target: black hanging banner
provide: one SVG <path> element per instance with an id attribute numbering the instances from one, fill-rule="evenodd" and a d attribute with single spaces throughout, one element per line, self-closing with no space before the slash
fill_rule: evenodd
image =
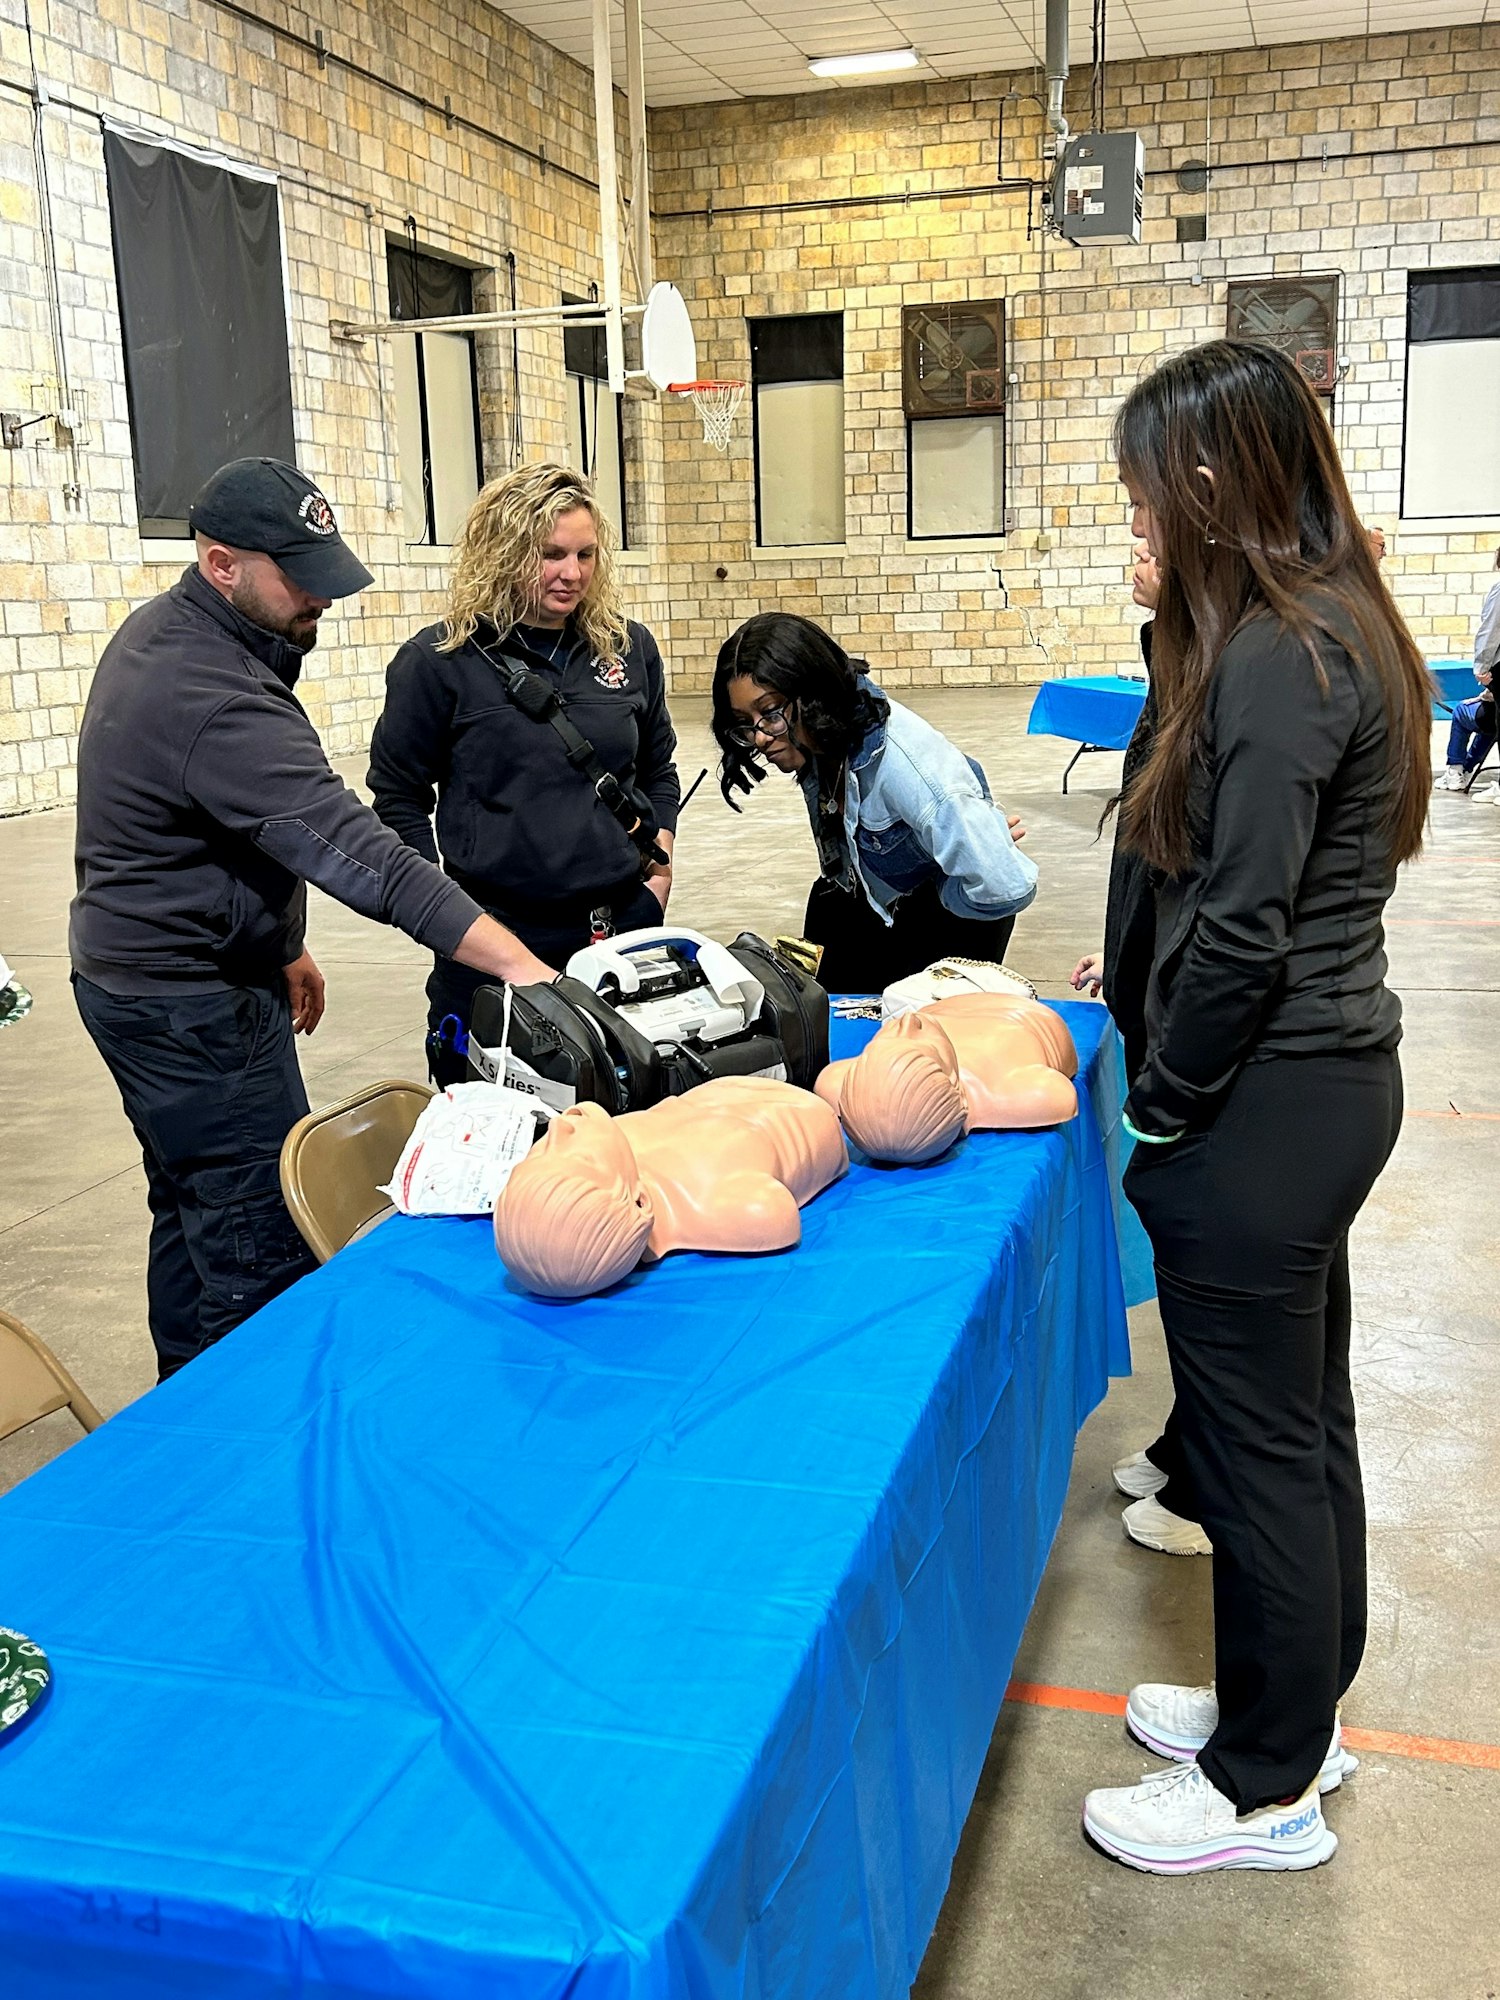
<path id="1" fill-rule="evenodd" d="M 774 316 L 749 320 L 753 380 L 757 387 L 789 382 L 838 381 L 844 378 L 843 313 Z"/>
<path id="2" fill-rule="evenodd" d="M 1413 344 L 1474 340 L 1500 339 L 1500 266 L 1483 266 L 1408 274 L 1408 343 Z"/>
<path id="3" fill-rule="evenodd" d="M 277 191 L 274 184 L 105 130 L 104 145 L 141 534 L 180 538 L 191 500 L 212 471 L 238 457 L 264 455 L 294 463 L 295 452 Z"/>

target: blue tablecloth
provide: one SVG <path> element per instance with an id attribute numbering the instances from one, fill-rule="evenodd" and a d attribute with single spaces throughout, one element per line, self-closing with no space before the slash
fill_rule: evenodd
<path id="1" fill-rule="evenodd" d="M 1048 681 L 1039 686 L 1028 719 L 1027 733 L 1053 735 L 1106 749 L 1123 750 L 1128 744 L 1146 697 L 1146 682 L 1115 676 L 1089 676 Z"/>
<path id="2" fill-rule="evenodd" d="M 1438 683 L 1444 709 L 1435 704 L 1435 713 L 1443 714 L 1455 704 L 1473 697 L 1482 691 L 1475 677 L 1473 663 L 1471 658 L 1430 660 L 1426 663 Z"/>
<path id="3" fill-rule="evenodd" d="M 1017 1644 L 1062 1507 L 1076 1430 L 1128 1357 L 1102 1125 L 1115 1143 L 1122 1065 L 1102 1008 L 1064 1004 L 1087 1068 L 1082 1117 L 1056 1133 L 980 1136 L 928 1170 L 856 1169 L 807 1209 L 801 1248 L 767 1260 L 675 1256 L 592 1303 L 543 1304 L 510 1287 L 483 1221 L 390 1221 L 0 1502 L 0 1617 L 43 1642 L 57 1671 L 51 1706 L 0 1753 L 0 1985 L 21 2000 L 404 1996 L 402 2000 L 898 2000 L 926 1948 Z"/>
<path id="4" fill-rule="evenodd" d="M 1145 701 L 1146 682 L 1115 676 L 1088 676 L 1044 682 L 1038 689 L 1028 718 L 1027 733 L 1051 735 L 1109 750 L 1125 749 Z M 1433 704 L 1434 718 L 1445 719 L 1454 704 L 1479 692 L 1471 661 L 1446 659 L 1427 662 L 1439 686 L 1441 699 Z"/>

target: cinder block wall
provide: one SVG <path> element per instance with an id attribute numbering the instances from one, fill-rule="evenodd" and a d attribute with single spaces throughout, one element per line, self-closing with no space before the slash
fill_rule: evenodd
<path id="1" fill-rule="evenodd" d="M 553 304 L 599 277 L 591 78 L 481 0 L 342 0 L 341 6 L 246 0 L 274 29 L 205 0 L 32 0 L 29 48 L 22 0 L 0 0 L 0 409 L 56 408 L 57 357 L 51 327 L 33 115 L 31 53 L 49 96 L 42 113 L 67 368 L 90 413 L 76 505 L 63 493 L 73 469 L 42 427 L 28 432 L 25 450 L 0 454 L 0 813 L 50 805 L 72 796 L 77 729 L 91 670 L 110 630 L 180 572 L 184 556 L 152 563 L 138 529 L 99 115 L 279 172 L 290 306 L 291 368 L 298 463 L 327 487 L 346 535 L 376 575 L 373 587 L 331 616 L 302 681 L 306 705 L 334 752 L 363 749 L 381 702 L 384 666 L 400 641 L 441 612 L 447 555 L 402 544 L 392 364 L 382 342 L 355 349 L 330 339 L 330 320 L 386 317 L 385 243 L 414 214 L 422 247 L 480 264 L 475 301 L 482 310 L 510 303 L 507 252 L 515 252 L 521 305 Z M 564 453 L 562 334 L 555 328 L 522 332 L 520 417 L 525 459 Z M 487 470 L 493 475 L 513 458 L 510 334 L 481 337 L 479 359 Z M 642 536 L 656 540 L 655 407 L 632 407 L 633 515 Z M 654 614 L 650 568 L 639 562 L 629 573 L 637 615 Z"/>
<path id="2" fill-rule="evenodd" d="M 674 656 L 680 680 L 699 684 L 720 635 L 753 611 L 780 607 L 819 614 L 893 684 L 987 684 L 1110 669 L 1134 655 L 1133 621 L 1125 610 L 1126 513 L 1107 446 L 1114 408 L 1155 357 L 1225 331 L 1226 279 L 1271 274 L 1342 273 L 1342 351 L 1352 364 L 1336 400 L 1336 430 L 1358 506 L 1391 537 L 1390 583 L 1429 653 L 1465 653 L 1500 535 L 1500 521 L 1398 529 L 1407 270 L 1500 260 L 1500 26 L 1489 25 L 1108 66 L 1106 124 L 1142 132 L 1148 172 L 1144 242 L 1138 247 L 1078 251 L 1029 233 L 1026 190 L 995 191 L 996 177 L 1036 176 L 1041 117 L 1029 73 L 659 111 L 653 121 L 658 262 L 684 286 L 700 331 L 700 364 L 715 374 L 748 374 L 747 315 L 841 310 L 846 317 L 847 550 L 825 555 L 756 552 L 749 426 L 727 461 L 703 452 L 668 418 L 665 498 Z M 1000 295 L 1008 302 L 1013 532 L 1003 545 L 909 543 L 899 349 L 902 304 Z M 1175 170 L 1208 157 L 1216 167 L 1208 196 L 1180 192 Z M 1075 72 L 1067 104 L 1075 130 L 1088 129 L 1089 74 Z M 1179 245 L 1175 218 L 1207 211 L 1207 241 Z"/>
<path id="3" fill-rule="evenodd" d="M 1028 235 L 1025 192 L 995 193 L 994 178 L 1035 174 L 1041 136 L 1029 73 L 655 113 L 657 265 L 689 293 L 705 371 L 748 372 L 747 312 L 842 309 L 847 319 L 848 543 L 836 556 L 755 552 L 748 435 L 725 460 L 704 450 L 686 406 L 628 405 L 632 610 L 657 628 L 680 688 L 702 686 L 724 632 L 751 611 L 783 604 L 824 618 L 894 684 L 1031 680 L 1119 663 L 1131 654 L 1125 515 L 1105 446 L 1113 407 L 1153 356 L 1222 329 L 1224 279 L 1273 271 L 1342 271 L 1346 284 L 1338 434 L 1366 518 L 1397 529 L 1406 270 L 1500 259 L 1500 28 L 1490 26 L 1109 67 L 1108 123 L 1142 130 L 1149 168 L 1147 241 L 1137 249 L 1071 252 Z M 512 250 L 523 305 L 583 290 L 599 270 L 589 77 L 480 0 L 245 0 L 266 26 L 208 0 L 33 0 L 29 45 L 22 0 L 0 0 L 0 409 L 51 408 L 57 371 L 34 140 L 31 55 L 49 94 L 42 110 L 67 369 L 90 412 L 76 502 L 64 494 L 73 469 L 40 428 L 0 460 L 0 813 L 70 798 L 77 727 L 91 669 L 110 630 L 175 575 L 137 531 L 99 115 L 281 173 L 298 458 L 328 489 L 376 585 L 333 619 L 305 680 L 309 708 L 334 752 L 362 750 L 380 702 L 384 664 L 401 639 L 440 611 L 446 556 L 401 545 L 391 366 L 376 343 L 354 351 L 330 339 L 329 320 L 385 314 L 384 241 L 415 214 L 424 246 L 476 262 L 479 305 L 507 304 Z M 1011 315 L 1013 532 L 1003 544 L 908 544 L 898 348 L 901 303 L 1001 293 Z M 1500 524 L 1393 532 L 1392 584 L 1430 652 L 1464 651 Z M 564 441 L 561 334 L 541 328 L 521 335 L 523 456 L 559 455 Z M 479 341 L 487 471 L 512 457 L 509 335 Z M 1206 205 L 1176 189 L 1175 167 L 1209 152 L 1217 164 L 1205 245 L 1178 246 L 1174 216 Z M 1069 111 L 1082 126 L 1088 79 L 1080 75 Z"/>

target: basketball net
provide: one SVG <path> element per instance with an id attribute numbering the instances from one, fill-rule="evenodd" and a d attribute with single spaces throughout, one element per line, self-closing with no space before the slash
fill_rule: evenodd
<path id="1" fill-rule="evenodd" d="M 696 382 L 670 385 L 670 393 L 690 398 L 700 419 L 704 440 L 721 453 L 726 453 L 732 438 L 735 420 L 744 398 L 746 386 L 743 380 L 705 380 Z"/>

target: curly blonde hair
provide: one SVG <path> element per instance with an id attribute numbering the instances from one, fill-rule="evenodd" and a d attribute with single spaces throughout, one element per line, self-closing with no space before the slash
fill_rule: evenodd
<path id="1" fill-rule="evenodd" d="M 584 639 L 602 661 L 620 659 L 628 643 L 628 625 L 618 594 L 614 562 L 617 545 L 612 528 L 602 514 L 591 484 L 585 476 L 554 462 L 516 468 L 487 483 L 478 494 L 455 540 L 448 606 L 439 651 L 453 652 L 473 637 L 481 620 L 493 621 L 502 639 L 534 609 L 541 583 L 543 550 L 560 516 L 582 508 L 590 514 L 597 534 L 598 554 L 592 578 L 575 614 Z"/>

